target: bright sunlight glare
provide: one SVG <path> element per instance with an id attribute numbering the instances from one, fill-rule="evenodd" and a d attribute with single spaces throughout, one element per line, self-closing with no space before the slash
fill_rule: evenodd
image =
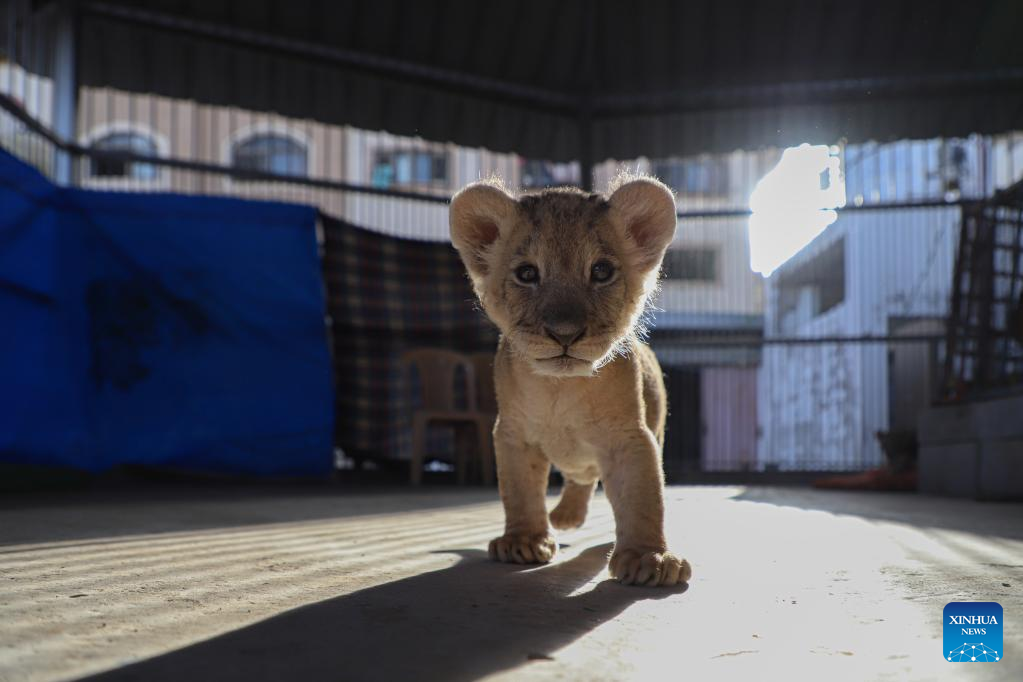
<path id="1" fill-rule="evenodd" d="M 805 144 L 785 149 L 777 165 L 758 182 L 750 197 L 751 216 L 749 225 L 750 261 L 753 270 L 767 276 L 809 243 L 838 218 L 835 209 L 845 205 L 845 190 L 840 171 L 840 160 L 837 147 Z"/>

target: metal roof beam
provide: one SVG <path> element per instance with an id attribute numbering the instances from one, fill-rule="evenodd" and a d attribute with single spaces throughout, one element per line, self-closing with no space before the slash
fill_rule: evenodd
<path id="1" fill-rule="evenodd" d="M 164 30 L 241 48 L 273 53 L 288 57 L 331 64 L 374 73 L 387 78 L 429 85 L 446 90 L 502 101 L 536 110 L 575 116 L 580 108 L 580 98 L 573 95 L 416 63 L 359 51 L 333 47 L 205 21 L 196 20 L 167 13 L 138 9 L 102 2 L 86 2 L 83 6 L 84 13 L 112 20 Z"/>
<path id="2" fill-rule="evenodd" d="M 924 96 L 1009 92 L 1023 90 L 1023 67 L 976 71 L 964 71 L 907 76 L 881 77 L 781 83 L 618 95 L 598 95 L 593 98 L 594 117 L 603 119 L 627 116 L 664 114 L 733 109 L 746 109 L 792 105 L 830 104 L 842 102 L 912 98 Z"/>

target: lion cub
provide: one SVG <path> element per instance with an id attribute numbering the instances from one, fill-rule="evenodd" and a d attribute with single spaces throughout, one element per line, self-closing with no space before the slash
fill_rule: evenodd
<path id="1" fill-rule="evenodd" d="M 494 365 L 499 414 L 494 433 L 499 485 L 506 515 L 505 534 L 490 543 L 489 555 L 502 562 L 547 563 L 558 548 L 551 527 L 565 529 L 582 525 L 597 480 L 602 480 L 616 519 L 616 545 L 609 564 L 611 576 L 626 584 L 671 585 L 690 580 L 690 564 L 668 551 L 663 531 L 663 475 L 661 457 L 666 409 L 665 390 L 659 365 L 652 351 L 636 337 L 635 327 L 649 293 L 653 290 L 664 252 L 676 230 L 676 209 L 671 191 L 653 178 L 623 178 L 615 182 L 606 196 L 561 188 L 514 198 L 497 183 L 484 181 L 467 186 L 453 198 L 450 210 L 450 232 L 483 307 L 502 333 Z M 545 495 L 551 462 L 560 469 L 567 481 L 560 501 L 548 518 Z"/>

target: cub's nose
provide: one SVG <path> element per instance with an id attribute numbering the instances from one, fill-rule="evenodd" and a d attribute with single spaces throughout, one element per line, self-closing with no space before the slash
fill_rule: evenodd
<path id="1" fill-rule="evenodd" d="M 585 331 L 583 327 L 575 325 L 557 325 L 544 327 L 547 335 L 565 348 L 567 348 L 577 341 L 584 335 Z"/>

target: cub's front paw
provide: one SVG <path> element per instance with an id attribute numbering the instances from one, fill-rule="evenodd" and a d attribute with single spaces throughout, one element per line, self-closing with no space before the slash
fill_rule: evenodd
<path id="1" fill-rule="evenodd" d="M 610 576 L 623 584 L 649 586 L 671 586 L 689 581 L 691 577 L 691 568 L 689 562 L 667 551 L 645 551 L 615 548 L 609 563 Z"/>
<path id="2" fill-rule="evenodd" d="M 525 564 L 534 563 L 549 563 L 557 552 L 557 544 L 553 536 L 549 534 L 541 534 L 539 535 L 505 535 L 491 541 L 488 550 L 490 557 L 500 562 Z"/>

